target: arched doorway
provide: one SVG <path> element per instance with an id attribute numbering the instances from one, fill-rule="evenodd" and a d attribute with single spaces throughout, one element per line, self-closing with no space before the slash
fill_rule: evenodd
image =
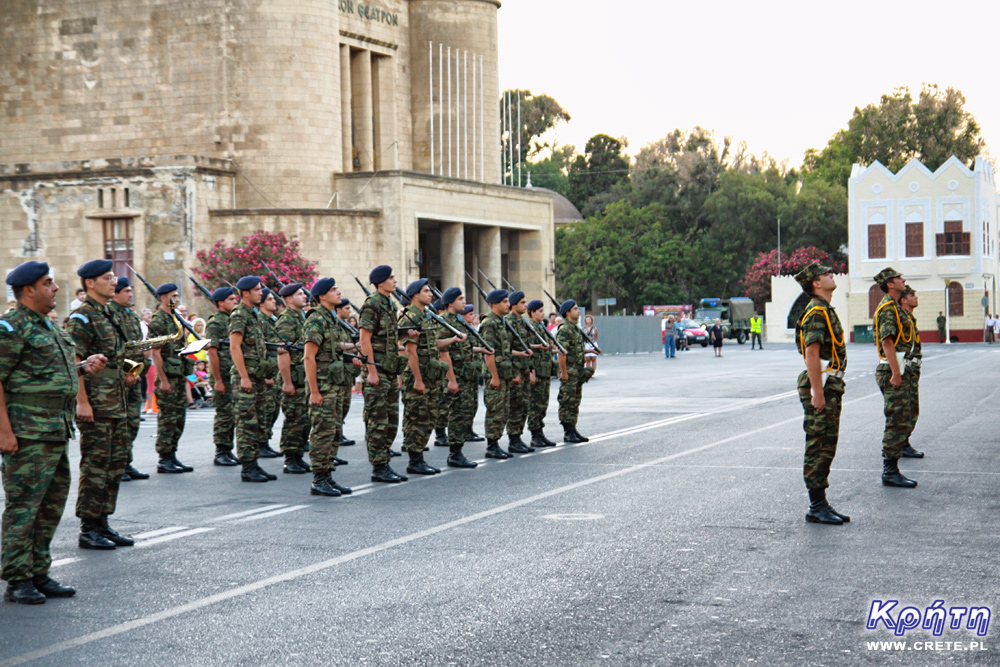
<path id="1" fill-rule="evenodd" d="M 964 316 L 964 290 L 961 284 L 952 280 L 948 285 L 948 304 L 949 316 L 954 317 L 959 317 Z"/>
<path id="2" fill-rule="evenodd" d="M 811 299 L 809 295 L 803 292 L 793 303 L 789 311 L 786 323 L 786 328 L 796 330 L 808 304 Z"/>
<path id="3" fill-rule="evenodd" d="M 869 318 L 873 318 L 876 310 L 884 295 L 879 285 L 877 284 L 870 287 L 868 295 L 869 311 Z"/>

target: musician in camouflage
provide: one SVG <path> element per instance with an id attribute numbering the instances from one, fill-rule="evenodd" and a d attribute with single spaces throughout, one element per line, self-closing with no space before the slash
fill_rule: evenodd
<path id="1" fill-rule="evenodd" d="M 909 410 L 914 426 L 919 416 L 919 383 L 922 360 L 922 354 L 919 330 L 914 312 L 919 303 L 918 295 L 912 287 L 907 285 L 904 289 L 899 302 L 902 309 L 908 314 L 914 337 L 910 351 L 904 359 L 904 363 L 908 363 L 906 372 L 911 375 L 908 394 Z M 913 448 L 908 435 L 902 450 L 902 458 L 924 458 L 924 453 Z"/>
<path id="2" fill-rule="evenodd" d="M 128 277 L 119 277 L 112 300 L 108 304 L 114 317 L 125 334 L 126 341 L 139 341 L 143 339 L 141 319 L 134 309 L 134 290 Z M 141 418 L 141 411 L 144 399 L 140 381 L 126 387 L 126 424 L 128 444 L 127 464 L 121 482 L 149 479 L 149 474 L 139 472 L 132 464 L 134 442 L 138 434 Z M 150 353 L 139 351 L 126 356 L 130 361 L 142 367 L 137 373 L 140 378 L 152 367 L 149 361 Z"/>

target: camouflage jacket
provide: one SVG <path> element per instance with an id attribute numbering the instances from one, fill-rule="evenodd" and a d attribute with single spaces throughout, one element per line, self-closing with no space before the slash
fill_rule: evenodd
<path id="1" fill-rule="evenodd" d="M 417 352 L 422 369 L 426 368 L 428 360 L 437 360 L 441 357 L 437 346 L 438 332 L 438 325 L 429 318 L 419 306 L 410 303 L 404 310 L 398 321 L 398 328 L 403 329 L 419 329 L 420 333 L 415 340 L 417 347 Z M 415 339 L 407 339 L 408 342 Z"/>
<path id="2" fill-rule="evenodd" d="M 560 324 L 557 330 L 556 337 L 558 341 L 567 351 L 567 369 L 582 369 L 584 366 L 584 340 L 578 326 L 567 320 Z"/>
<path id="3" fill-rule="evenodd" d="M 885 358 L 882 343 L 885 338 L 892 338 L 895 343 L 896 352 L 906 352 L 908 358 L 913 344 L 915 329 L 914 324 L 915 320 L 911 321 L 904 309 L 887 293 L 877 307 L 874 320 L 875 332 L 875 340 L 880 360 Z"/>
<path id="4" fill-rule="evenodd" d="M 243 336 L 241 348 L 247 373 L 251 379 L 262 380 L 273 378 L 271 363 L 265 346 L 266 338 L 264 319 L 256 308 L 249 309 L 241 302 L 231 311 L 229 321 L 229 334 L 239 333 Z"/>
<path id="5" fill-rule="evenodd" d="M 515 314 L 512 309 L 504 318 L 508 321 L 524 342 L 528 349 L 523 349 L 520 341 L 512 334 L 510 334 L 511 341 L 511 345 L 516 347 L 516 351 L 530 351 L 531 340 L 534 340 L 533 334 L 527 329 L 527 325 L 522 316 Z M 514 367 L 523 373 L 528 373 L 532 370 L 534 363 L 532 358 L 520 357 L 512 357 Z"/>
<path id="6" fill-rule="evenodd" d="M 48 317 L 19 304 L 14 310 L 0 317 L 0 380 L 4 388 L 7 412 L 15 437 L 21 439 L 67 442 L 74 434 L 73 426 L 75 399 L 79 386 L 78 372 L 75 367 L 76 348 L 70 335 L 54 326 Z"/>
<path id="7" fill-rule="evenodd" d="M 396 353 L 398 342 L 397 322 L 393 303 L 389 297 L 376 292 L 367 297 L 361 309 L 358 327 L 371 332 L 371 342 L 376 362 L 382 362 L 387 352 Z"/>
<path id="8" fill-rule="evenodd" d="M 824 299 L 814 296 L 809 302 L 799 326 L 800 332 L 800 352 L 804 353 L 805 348 L 814 343 L 819 343 L 820 360 L 829 361 L 834 372 L 846 369 L 847 359 L 844 332 L 840 321 L 833 307 Z"/>
<path id="9" fill-rule="evenodd" d="M 914 314 L 901 309 L 909 317 L 911 330 L 913 331 L 913 339 L 910 351 L 911 352 L 905 356 L 908 358 L 922 358 L 922 354 L 919 331 L 917 324 L 917 321 Z"/>
<path id="10" fill-rule="evenodd" d="M 229 327 L 230 315 L 218 308 L 206 323 L 205 336 L 213 342 L 209 345 L 217 350 L 219 360 L 220 372 L 223 377 L 217 379 L 222 379 L 224 383 L 228 383 L 232 365 L 232 360 L 229 345 Z"/>
<path id="11" fill-rule="evenodd" d="M 474 338 L 468 336 L 465 341 L 457 341 L 453 342 L 443 349 L 449 352 L 453 365 L 457 371 L 463 364 L 467 362 L 471 363 L 475 361 L 473 352 Z M 449 312 L 445 312 L 441 317 L 459 331 L 465 331 L 465 327 L 462 321 L 461 315 L 453 314 Z M 442 327 L 440 338 L 450 338 L 454 336 L 450 331 Z"/>
<path id="12" fill-rule="evenodd" d="M 328 391 L 330 387 L 340 385 L 350 386 L 353 382 L 354 370 L 344 361 L 343 351 L 340 347 L 340 342 L 350 342 L 350 337 L 337 321 L 334 313 L 321 305 L 311 309 L 306 317 L 302 334 L 304 342 L 313 343 L 319 347 L 316 353 L 317 384 L 322 394 Z"/>
<path id="13" fill-rule="evenodd" d="M 96 417 L 113 418 L 125 418 L 125 391 L 123 366 L 125 338 L 124 332 L 107 305 L 102 305 L 89 295 L 77 310 L 69 317 L 67 331 L 73 339 L 77 355 L 81 360 L 95 354 L 103 354 L 108 360 L 106 367 L 99 374 L 88 374 L 83 378 L 88 399 Z"/>
<path id="14" fill-rule="evenodd" d="M 552 369 L 552 361 L 551 350 L 546 351 L 536 350 L 531 360 L 533 369 L 536 371 L 536 377 L 551 377 Z M 542 339 L 549 340 L 548 336 L 544 323 L 527 320 L 525 325 L 537 332 Z M 533 340 L 535 339 L 534 334 L 530 334 Z"/>
<path id="15" fill-rule="evenodd" d="M 186 346 L 185 336 L 181 336 L 178 340 L 170 341 L 159 348 L 164 365 L 164 371 L 168 377 L 173 378 L 183 377 L 188 374 L 185 361 L 176 354 Z M 172 335 L 176 334 L 178 325 L 173 316 L 165 312 L 160 307 L 154 313 L 148 329 L 148 337 L 153 338 Z"/>
<path id="16" fill-rule="evenodd" d="M 304 334 L 306 315 L 303 311 L 286 307 L 275 323 L 274 330 L 277 342 L 300 344 L 305 342 Z M 299 350 L 289 350 L 292 381 L 295 387 L 300 388 L 305 387 L 305 376 L 303 364 L 304 351 Z"/>

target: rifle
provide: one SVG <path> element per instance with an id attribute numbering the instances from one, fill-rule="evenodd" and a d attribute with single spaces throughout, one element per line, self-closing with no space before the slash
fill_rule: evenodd
<path id="1" fill-rule="evenodd" d="M 202 340 L 202 337 L 194 330 L 192 325 L 188 321 L 181 317 L 171 310 L 171 313 L 174 319 L 180 323 L 183 327 L 185 329 L 198 340 Z M 142 276 L 135 268 L 128 264 L 125 265 L 132 270 L 135 275 L 145 286 L 154 298 L 158 301 L 159 297 L 156 292 L 156 289 L 147 281 Z"/>
<path id="2" fill-rule="evenodd" d="M 282 282 L 274 272 L 274 271 L 270 269 L 266 262 L 262 262 L 262 263 L 268 271 L 271 276 L 276 282 L 279 290 L 285 286 Z M 276 290 L 272 290 L 272 294 L 273 294 L 277 302 L 283 307 L 285 307 L 285 304 L 282 298 Z"/>
<path id="3" fill-rule="evenodd" d="M 465 335 L 446 321 L 436 313 L 426 307 L 423 312 L 431 319 L 440 325 L 446 328 L 456 335 L 461 336 Z M 405 305 L 410 305 L 412 302 L 398 286 L 396 288 L 396 297 Z M 434 288 L 431 288 L 433 293 Z"/>
<path id="4" fill-rule="evenodd" d="M 265 342 L 265 346 L 268 351 L 277 351 L 283 349 L 287 351 L 304 351 L 304 344 L 300 343 L 292 343 L 281 341 L 283 342 Z"/>
<path id="5" fill-rule="evenodd" d="M 549 345 L 549 341 L 538 333 L 535 328 L 529 325 L 527 328 L 529 329 L 543 346 L 548 347 Z M 501 278 L 503 283 L 507 285 L 511 292 L 516 291 L 514 287 L 506 278 L 502 276 Z"/>
<path id="6" fill-rule="evenodd" d="M 475 329 L 459 315 L 458 317 L 460 322 L 476 340 L 480 342 L 481 346 L 488 350 L 490 355 L 496 352 Z M 441 299 L 443 295 L 440 290 L 429 284 L 428 285 L 434 295 L 435 294 L 436 298 Z M 449 326 L 456 334 L 459 333 Z"/>
<path id="7" fill-rule="evenodd" d="M 204 297 L 210 301 L 212 300 L 211 292 L 197 281 L 195 278 L 185 272 L 183 272 L 189 279 L 194 285 L 196 289 L 197 289 L 202 293 Z"/>
<path id="8" fill-rule="evenodd" d="M 578 326 L 579 331 L 583 337 L 598 353 L 603 353 L 599 347 L 582 328 Z M 543 289 L 543 293 L 551 300 L 558 310 L 562 306 L 553 296 Z"/>
<path id="9" fill-rule="evenodd" d="M 481 269 L 478 269 L 479 273 L 483 276 L 493 289 L 498 289 L 497 287 L 488 277 Z"/>
<path id="10" fill-rule="evenodd" d="M 378 363 L 373 361 L 369 361 L 366 356 L 359 355 L 355 355 L 350 353 L 343 353 L 343 358 L 352 360 L 356 359 L 360 360 L 363 364 L 371 365 L 380 370 L 384 370 L 382 366 Z"/>
<path id="11" fill-rule="evenodd" d="M 566 355 L 568 354 L 567 350 L 558 341 L 555 335 L 550 331 L 543 325 L 542 327 L 545 331 L 547 335 L 555 345 L 560 354 Z"/>
<path id="12" fill-rule="evenodd" d="M 504 323 L 507 328 L 516 338 L 519 344 L 524 352 L 531 352 L 530 348 L 524 341 L 514 327 L 510 320 L 508 320 L 505 315 L 502 319 L 503 319 Z"/>
<path id="13" fill-rule="evenodd" d="M 475 279 L 467 272 L 466 273 L 467 277 L 472 281 L 474 285 L 485 302 L 487 298 L 487 294 Z"/>

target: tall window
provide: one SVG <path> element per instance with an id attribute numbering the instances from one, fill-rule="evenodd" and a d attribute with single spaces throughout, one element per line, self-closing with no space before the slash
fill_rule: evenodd
<path id="1" fill-rule="evenodd" d="M 870 224 L 868 227 L 868 257 L 873 259 L 886 257 L 886 224 Z"/>
<path id="2" fill-rule="evenodd" d="M 923 246 L 923 222 L 909 222 L 905 224 L 906 242 L 906 257 L 921 257 L 924 255 Z"/>
<path id="3" fill-rule="evenodd" d="M 971 255 L 971 233 L 962 231 L 962 221 L 946 221 L 944 224 L 944 233 L 936 235 L 937 254 L 940 256 L 945 255 Z"/>
<path id="4" fill-rule="evenodd" d="M 132 220 L 128 218 L 103 220 L 103 226 L 105 259 L 113 260 L 113 270 L 116 276 L 128 276 L 132 281 L 133 277 L 127 265 L 134 263 L 133 254 L 133 242 L 131 226 Z"/>
<path id="5" fill-rule="evenodd" d="M 876 310 L 884 295 L 880 287 L 876 284 L 869 289 L 869 318 L 873 318 Z"/>
<path id="6" fill-rule="evenodd" d="M 964 290 L 960 283 L 952 281 L 948 286 L 948 298 L 949 316 L 958 317 L 964 316 Z"/>

